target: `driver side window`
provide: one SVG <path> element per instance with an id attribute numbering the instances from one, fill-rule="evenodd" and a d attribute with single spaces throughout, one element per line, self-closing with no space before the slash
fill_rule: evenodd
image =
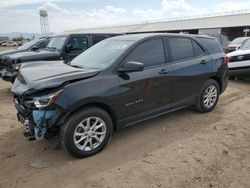
<path id="1" fill-rule="evenodd" d="M 126 59 L 126 62 L 131 61 L 133 61 L 143 63 L 145 68 L 153 67 L 156 66 L 161 65 L 165 63 L 164 49 L 163 44 L 163 40 L 161 39 L 154 39 L 142 43 L 137 46 L 128 56 Z"/>
<path id="2" fill-rule="evenodd" d="M 87 49 L 88 47 L 88 41 L 87 37 L 73 37 L 69 40 L 68 45 L 72 45 L 72 50 L 70 51 L 82 51 Z"/>
<path id="3" fill-rule="evenodd" d="M 44 41 L 34 46 L 35 47 L 39 49 L 41 49 L 46 48 L 49 42 L 49 40 L 45 41 Z"/>

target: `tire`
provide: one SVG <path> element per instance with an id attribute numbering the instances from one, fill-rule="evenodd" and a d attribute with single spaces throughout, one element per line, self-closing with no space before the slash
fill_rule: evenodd
<path id="1" fill-rule="evenodd" d="M 201 90 L 198 96 L 197 97 L 195 106 L 196 110 L 200 112 L 205 113 L 212 111 L 216 106 L 219 99 L 220 93 L 220 88 L 218 82 L 212 79 L 206 81 Z M 211 93 L 209 92 L 210 90 L 211 92 Z M 209 97 L 206 97 L 207 96 Z"/>
<path id="2" fill-rule="evenodd" d="M 100 108 L 94 107 L 87 107 L 71 115 L 60 128 L 60 141 L 62 146 L 64 150 L 75 157 L 80 158 L 88 157 L 93 155 L 101 151 L 107 144 L 111 138 L 113 133 L 113 125 L 112 120 L 108 113 Z M 95 128 L 99 128 L 96 131 Z"/>

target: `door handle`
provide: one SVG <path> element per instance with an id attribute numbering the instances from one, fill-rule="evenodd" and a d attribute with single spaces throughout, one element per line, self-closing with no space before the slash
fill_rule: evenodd
<path id="1" fill-rule="evenodd" d="M 166 74 L 170 72 L 171 71 L 167 69 L 163 69 L 158 73 L 161 74 Z"/>
<path id="2" fill-rule="evenodd" d="M 205 64 L 208 63 L 208 60 L 203 60 L 199 63 L 201 64 Z"/>

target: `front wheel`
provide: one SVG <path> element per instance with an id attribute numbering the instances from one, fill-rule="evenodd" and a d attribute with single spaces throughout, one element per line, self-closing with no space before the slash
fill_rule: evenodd
<path id="1" fill-rule="evenodd" d="M 76 157 L 79 158 L 87 157 L 95 154 L 101 151 L 107 144 L 111 138 L 113 131 L 113 124 L 111 119 L 108 113 L 103 110 L 99 108 L 93 107 L 89 107 L 91 108 L 86 108 L 74 114 L 65 122 L 61 128 L 60 133 L 60 139 L 62 146 L 67 152 Z"/>
<path id="2" fill-rule="evenodd" d="M 216 106 L 219 99 L 220 93 L 220 88 L 217 82 L 217 81 L 211 79 L 206 82 L 205 83 L 202 88 L 198 96 L 197 97 L 195 106 L 198 111 L 203 112 L 203 113 L 212 111 L 215 107 Z"/>

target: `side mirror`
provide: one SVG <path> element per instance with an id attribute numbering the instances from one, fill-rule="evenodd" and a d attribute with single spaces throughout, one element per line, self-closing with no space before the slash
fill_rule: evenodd
<path id="1" fill-rule="evenodd" d="M 139 62 L 134 62 L 130 61 L 132 62 L 126 62 L 119 70 L 119 72 L 125 73 L 126 72 L 132 72 L 143 71 L 144 69 L 144 64 Z"/>
<path id="2" fill-rule="evenodd" d="M 73 46 L 71 44 L 67 44 L 65 47 L 65 51 L 66 53 L 70 53 L 73 49 Z"/>

